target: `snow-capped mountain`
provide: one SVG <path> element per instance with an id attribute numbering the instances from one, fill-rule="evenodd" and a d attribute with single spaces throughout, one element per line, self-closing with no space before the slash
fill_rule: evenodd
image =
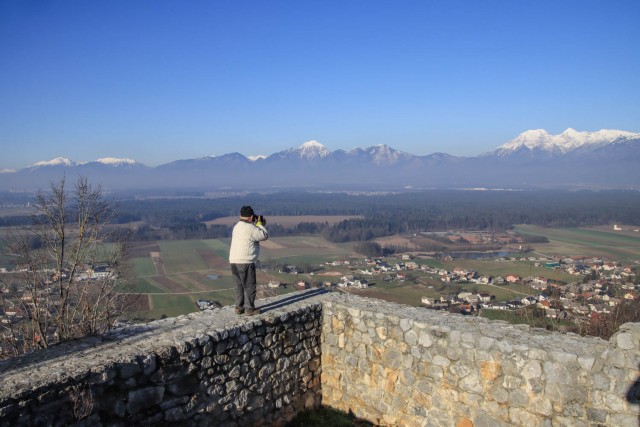
<path id="1" fill-rule="evenodd" d="M 134 160 L 126 158 L 116 158 L 108 157 L 106 158 L 101 158 L 96 160 L 97 163 L 101 163 L 101 164 L 113 166 L 132 165 L 138 164 L 139 163 Z"/>
<path id="2" fill-rule="evenodd" d="M 308 160 L 316 160 L 324 158 L 331 155 L 331 151 L 327 149 L 324 145 L 314 140 L 303 143 L 299 148 L 291 148 L 269 156 L 268 159 L 295 159 L 293 158 Z"/>
<path id="3" fill-rule="evenodd" d="M 640 139 L 640 134 L 617 130 L 609 130 L 605 129 L 593 132 L 584 131 L 580 132 L 568 127 L 568 129 L 557 135 L 553 135 L 542 129 L 532 130 L 524 132 L 494 151 L 494 154 L 500 156 L 507 156 L 516 153 L 530 152 L 530 153 L 563 154 L 580 151 L 589 151 L 612 144 L 624 143 Z"/>
<path id="4" fill-rule="evenodd" d="M 30 168 L 49 167 L 56 167 L 60 166 L 65 167 L 69 167 L 77 165 L 79 163 L 71 161 L 67 158 L 62 157 L 58 157 L 48 161 L 40 161 L 35 163 L 30 166 Z"/>
<path id="5" fill-rule="evenodd" d="M 360 148 L 355 148 L 348 152 L 348 156 L 367 157 L 373 164 L 380 165 L 386 164 L 387 165 L 396 163 L 403 160 L 408 160 L 417 156 L 409 154 L 392 148 L 384 144 L 381 144 L 369 147 L 364 149 Z"/>
<path id="6" fill-rule="evenodd" d="M 101 158 L 91 162 L 78 162 L 62 157 L 58 157 L 47 161 L 40 161 L 31 165 L 30 168 L 53 167 L 67 167 L 65 168 L 98 164 L 117 167 L 124 166 L 141 165 L 141 164 L 132 159 L 124 158 L 117 158 L 111 157 Z"/>
<path id="7" fill-rule="evenodd" d="M 317 141 L 308 141 L 300 146 L 265 156 L 246 157 L 239 153 L 178 160 L 155 167 L 148 167 L 131 159 L 105 157 L 92 162 L 76 162 L 62 157 L 36 163 L 22 170 L 0 172 L 0 190 L 30 190 L 44 187 L 62 176 L 83 176 L 111 190 L 132 190 L 209 191 L 220 188 L 259 191 L 271 188 L 340 188 L 376 190 L 411 187 L 416 188 L 613 188 L 640 189 L 640 174 L 636 173 L 640 160 L 640 134 L 616 130 L 602 130 L 594 132 L 581 132 L 570 128 L 556 136 L 540 129 L 524 132 L 490 153 L 474 157 L 456 157 L 442 152 L 419 156 L 397 150 L 385 144 L 353 149 L 331 151 Z"/>

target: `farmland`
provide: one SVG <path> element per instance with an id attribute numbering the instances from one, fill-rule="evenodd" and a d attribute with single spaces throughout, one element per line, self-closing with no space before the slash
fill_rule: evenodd
<path id="1" fill-rule="evenodd" d="M 198 310 L 194 302 L 199 299 L 212 300 L 224 305 L 233 304 L 235 282 L 230 273 L 228 262 L 229 238 L 218 239 L 166 240 L 134 242 L 130 251 L 134 290 L 142 295 L 142 301 L 135 316 L 144 320 L 183 314 Z M 640 260 L 640 234 L 630 226 L 614 232 L 612 227 L 561 229 L 523 225 L 515 227 L 518 233 L 545 236 L 549 242 L 531 244 L 532 252 L 520 256 L 521 260 L 477 259 L 437 259 L 426 253 L 414 253 L 417 265 L 426 265 L 451 271 L 457 268 L 474 271 L 487 276 L 505 276 L 509 275 L 542 277 L 555 282 L 568 283 L 581 279 L 558 269 L 551 269 L 523 258 L 545 256 L 553 257 L 574 256 L 588 256 L 621 261 Z M 359 270 L 367 268 L 362 262 L 364 257 L 353 252 L 353 243 L 332 243 L 317 235 L 300 235 L 282 237 L 274 236 L 261 244 L 261 264 L 267 269 L 257 271 L 260 286 L 274 280 L 289 285 L 269 292 L 282 293 L 291 292 L 298 281 L 316 284 L 328 281 L 336 283 L 343 274 L 358 275 Z M 532 292 L 527 286 L 513 284 L 504 286 L 458 283 L 453 285 L 441 283 L 439 276 L 417 270 L 408 272 L 404 282 L 381 275 L 366 277 L 372 286 L 366 289 L 346 288 L 341 291 L 417 306 L 421 304 L 421 297 L 435 298 L 460 291 L 486 292 L 495 296 L 496 301 L 504 301 Z M 409 236 L 398 235 L 376 240 L 382 245 L 411 248 Z M 287 217 L 288 224 L 322 219 L 341 220 L 348 217 L 307 217 Z M 303 274 L 293 275 L 277 271 L 285 265 L 295 265 L 304 270 Z M 333 266 L 326 263 L 337 260 L 351 260 L 351 264 Z M 396 256 L 382 259 L 391 266 L 401 261 Z"/>
<path id="2" fill-rule="evenodd" d="M 136 313 L 141 319 L 154 319 L 188 313 L 196 310 L 195 300 L 204 299 L 216 301 L 223 305 L 233 304 L 235 282 L 230 272 L 227 259 L 230 239 L 212 239 L 210 240 L 192 240 L 160 241 L 156 244 L 140 243 L 134 245 L 132 261 L 134 272 L 137 277 L 135 284 L 136 290 L 148 299 L 149 311 Z M 298 236 L 278 238 L 261 243 L 261 261 L 265 263 L 318 265 L 328 260 L 356 255 L 343 245 L 334 245 L 317 236 Z M 263 284 L 273 280 L 292 283 L 292 276 L 280 273 L 258 271 L 258 284 Z M 291 292 L 291 286 L 276 292 Z M 212 274 L 218 278 L 211 279 Z"/>
<path id="3" fill-rule="evenodd" d="M 525 234 L 531 234 L 547 237 L 550 243 L 546 244 L 536 244 L 535 248 L 538 252 L 553 256 L 590 256 L 621 260 L 640 260 L 640 232 L 632 231 L 638 227 L 625 227 L 620 231 L 614 231 L 612 226 L 606 227 L 582 228 L 549 228 L 527 225 L 516 226 L 516 231 Z"/>
<path id="4" fill-rule="evenodd" d="M 137 289 L 148 298 L 149 311 L 139 313 L 140 317 L 150 319 L 181 314 L 196 310 L 195 299 L 214 300 L 223 305 L 233 304 L 234 281 L 229 271 L 227 258 L 231 239 L 209 239 L 205 240 L 170 240 L 153 243 L 146 242 L 133 245 L 133 265 L 137 280 Z M 362 256 L 352 252 L 352 244 L 346 243 L 338 244 L 329 242 L 319 236 L 294 236 L 290 237 L 274 237 L 261 244 L 261 263 L 271 269 L 257 273 L 259 285 L 274 280 L 290 285 L 276 290 L 280 293 L 291 292 L 296 281 L 303 280 L 310 284 L 327 281 L 336 282 L 343 274 L 354 274 L 355 266 L 327 266 L 326 262 L 340 259 L 363 260 Z M 517 232 L 547 236 L 549 243 L 533 244 L 533 252 L 522 256 L 598 256 L 613 259 L 622 256 L 626 259 L 640 259 L 640 240 L 635 233 L 616 233 L 608 229 L 551 229 L 529 226 L 517 226 Z M 368 278 L 372 286 L 366 289 L 347 289 L 357 294 L 416 306 L 420 305 L 423 296 L 436 298 L 451 292 L 464 290 L 489 293 L 495 296 L 497 301 L 504 301 L 532 292 L 528 287 L 520 285 L 501 286 L 477 284 L 444 285 L 437 277 L 416 271 L 409 273 L 406 281 L 383 280 L 380 276 Z M 419 264 L 451 270 L 458 268 L 477 271 L 479 275 L 496 276 L 517 275 L 522 277 L 537 276 L 560 282 L 572 282 L 578 279 L 564 272 L 543 267 L 530 261 L 465 259 L 441 260 L 426 256 L 419 256 L 414 260 Z M 293 275 L 277 272 L 277 266 L 294 265 L 302 267 L 306 274 Z M 404 238 L 399 236 L 385 241 L 395 245 Z M 398 258 L 386 258 L 386 262 L 392 265 L 398 262 Z"/>

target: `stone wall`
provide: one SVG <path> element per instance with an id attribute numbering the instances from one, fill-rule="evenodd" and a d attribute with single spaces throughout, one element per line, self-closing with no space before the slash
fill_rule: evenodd
<path id="1" fill-rule="evenodd" d="M 380 425 L 417 426 L 473 426 L 477 427 L 526 426 L 624 426 L 635 427 L 639 426 L 640 372 L 640 324 L 627 324 L 610 340 L 549 332 L 544 330 L 427 310 L 349 296 L 337 296 L 323 305 L 324 317 L 322 339 L 322 404 L 347 411 Z"/>
<path id="2" fill-rule="evenodd" d="M 640 426 L 640 324 L 626 324 L 610 341 L 564 334 L 400 305 L 336 293 L 305 291 L 259 302 L 265 313 L 253 317 L 237 316 L 231 307 L 164 320 L 112 332 L 106 336 L 57 346 L 28 356 L 0 363 L 0 426 L 82 426 L 179 425 L 212 426 L 283 425 L 304 409 L 325 405 L 348 411 L 377 425 L 475 427 L 528 426 Z"/>
<path id="3" fill-rule="evenodd" d="M 305 408 L 316 407 L 320 404 L 320 368 L 321 302 L 312 295 L 299 294 L 261 302 L 266 313 L 253 317 L 237 316 L 232 307 L 153 322 L 143 327 L 128 328 L 114 332 L 104 337 L 58 346 L 39 353 L 0 364 L 0 426 L 56 426 L 63 425 L 96 426 L 167 425 L 214 426 L 280 425 Z"/>

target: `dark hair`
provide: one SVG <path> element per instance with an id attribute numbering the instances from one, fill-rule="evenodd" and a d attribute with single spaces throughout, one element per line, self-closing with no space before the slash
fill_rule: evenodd
<path id="1" fill-rule="evenodd" d="M 240 216 L 243 217 L 250 217 L 254 215 L 254 212 L 251 206 L 243 206 L 240 211 Z"/>

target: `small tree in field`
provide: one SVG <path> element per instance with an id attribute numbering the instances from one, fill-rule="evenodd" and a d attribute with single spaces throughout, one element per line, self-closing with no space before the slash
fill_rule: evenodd
<path id="1" fill-rule="evenodd" d="M 59 342 L 104 332 L 110 329 L 125 310 L 131 299 L 123 287 L 127 257 L 129 232 L 110 225 L 114 213 L 114 203 L 104 200 L 101 187 L 93 188 L 85 178 L 80 178 L 71 190 L 67 189 L 65 179 L 51 184 L 48 191 L 39 191 L 35 197 L 31 226 L 10 230 L 2 246 L 4 254 L 15 261 L 15 273 L 0 275 L 0 306 L 1 310 L 0 341 L 5 357 L 52 345 Z"/>

